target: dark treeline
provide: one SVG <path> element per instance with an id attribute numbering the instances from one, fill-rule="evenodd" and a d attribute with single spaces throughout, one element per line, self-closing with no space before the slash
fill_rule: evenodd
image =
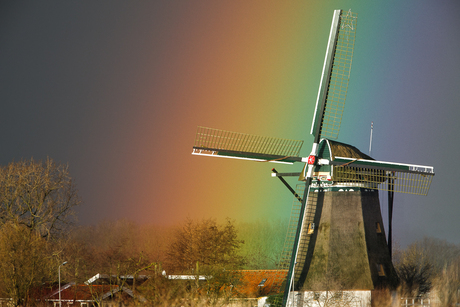
<path id="1" fill-rule="evenodd" d="M 154 278 L 171 274 L 197 274 L 211 276 L 213 281 L 203 293 L 202 288 L 188 286 L 184 288 L 196 295 L 206 293 L 217 293 L 227 286 L 234 285 L 237 280 L 229 273 L 239 269 L 275 269 L 285 233 L 282 221 L 263 221 L 239 224 L 231 220 L 219 223 L 214 219 L 193 220 L 188 219 L 179 225 L 164 227 L 152 225 L 141 225 L 125 220 L 102 222 L 94 226 L 77 226 L 74 217 L 74 208 L 81 203 L 67 165 L 55 162 L 51 159 L 36 161 L 32 159 L 11 163 L 6 166 L 0 166 L 0 298 L 7 298 L 13 306 L 31 305 L 34 300 L 33 295 L 41 288 L 53 289 L 58 282 L 57 270 L 61 271 L 61 281 L 82 284 L 97 274 L 108 276 L 110 284 L 125 287 L 126 277 L 143 275 L 153 277 L 141 285 L 149 289 L 142 294 L 146 297 L 153 293 L 153 301 L 160 297 L 168 297 L 169 288 L 164 286 L 164 278 Z M 142 290 L 132 285 L 133 292 Z"/>
<path id="2" fill-rule="evenodd" d="M 276 269 L 283 246 L 287 227 L 287 221 L 279 220 L 260 220 L 252 222 L 238 222 L 230 220 L 219 222 L 213 219 L 194 220 L 188 219 L 179 225 L 168 226 L 141 225 L 128 220 L 106 221 L 94 226 L 77 226 L 64 241 L 60 242 L 62 253 L 59 259 L 69 261 L 63 275 L 65 280 L 83 282 L 97 273 L 110 274 L 114 276 L 140 273 L 155 274 L 155 270 L 164 271 L 168 274 L 204 274 L 220 278 L 219 288 L 226 284 L 235 283 L 234 276 L 222 275 L 226 270 L 237 269 Z M 458 300 L 458 290 L 460 286 L 460 246 L 435 238 L 425 238 L 402 249 L 398 248 L 394 252 L 394 264 L 400 279 L 399 293 L 404 297 L 418 297 L 434 290 L 445 307 Z"/>
<path id="3" fill-rule="evenodd" d="M 68 280 L 84 280 L 97 273 L 114 274 L 127 274 L 146 267 L 152 263 L 169 274 L 195 273 L 198 268 L 203 272 L 215 275 L 216 269 L 276 269 L 283 246 L 287 227 L 287 221 L 279 220 L 260 220 L 252 222 L 237 222 L 229 220 L 218 223 L 215 219 L 194 220 L 189 219 L 178 225 L 163 227 L 148 225 L 141 225 L 125 220 L 103 222 L 96 226 L 84 226 L 76 228 L 64 244 L 63 254 L 69 262 L 65 275 Z M 394 251 L 394 264 L 400 278 L 400 291 L 403 296 L 416 297 L 435 290 L 443 297 L 439 298 L 447 302 L 457 300 L 460 283 L 460 246 L 435 238 L 426 238 L 413 243 L 404 249 L 398 248 Z M 229 249 L 219 254 L 216 250 L 216 246 Z M 128 264 L 134 260 L 138 261 L 130 265 Z"/>
<path id="4" fill-rule="evenodd" d="M 396 249 L 394 252 L 394 257 L 393 261 L 400 280 L 400 294 L 405 297 L 419 297 L 431 292 L 435 293 L 440 302 L 440 306 L 456 306 L 460 298 L 460 246 L 439 239 L 427 237 L 419 241 L 414 242 L 404 249 Z"/>
<path id="5" fill-rule="evenodd" d="M 105 221 L 93 226 L 78 226 L 73 218 L 73 209 L 81 203 L 66 166 L 48 159 L 44 161 L 19 161 L 0 168 L 0 298 L 9 298 L 12 306 L 32 306 L 31 293 L 41 287 L 55 288 L 58 280 L 57 269 L 66 262 L 61 271 L 62 282 L 74 282 L 80 285 L 97 274 L 105 274 L 112 285 L 125 286 L 126 276 L 150 276 L 145 283 L 130 286 L 153 304 L 169 304 L 178 298 L 186 296 L 194 300 L 205 295 L 206 305 L 215 299 L 222 299 L 222 289 L 230 289 L 239 282 L 235 272 L 241 269 L 276 269 L 283 247 L 288 224 L 288 220 L 259 220 L 251 222 L 241 222 L 228 219 L 224 221 L 209 219 L 196 220 L 188 219 L 177 225 L 171 226 L 141 225 L 129 220 Z M 460 285 L 460 246 L 432 238 L 426 238 L 394 252 L 394 263 L 401 282 L 399 290 L 402 296 L 415 297 L 434 291 L 444 307 L 458 302 Z M 184 287 L 178 288 L 163 277 L 168 274 L 188 274 L 213 276 L 204 286 L 191 282 Z"/>
<path id="6" fill-rule="evenodd" d="M 236 268 L 241 269 L 276 269 L 284 242 L 288 222 L 284 220 L 260 220 L 252 222 L 240 222 L 229 220 L 218 222 L 214 219 L 205 219 L 201 220 L 185 219 L 182 224 L 167 226 L 143 225 L 128 220 L 104 221 L 94 226 L 77 226 L 73 228 L 62 242 L 62 259 L 70 262 L 66 270 L 70 271 L 71 264 L 81 267 L 75 267 L 75 274 L 82 274 L 84 265 L 87 271 L 86 276 L 74 276 L 83 278 L 90 277 L 97 273 L 106 273 L 109 268 L 102 265 L 113 260 L 117 257 L 127 259 L 142 258 L 161 266 L 167 273 L 188 273 L 190 266 L 180 263 L 184 257 L 190 258 L 192 263 L 200 262 L 204 265 L 210 261 L 211 255 L 203 255 L 203 251 L 218 246 L 231 246 L 238 243 L 228 254 L 239 258 Z M 219 255 L 213 262 L 224 261 L 225 255 Z M 182 257 L 176 251 L 183 249 Z M 201 259 L 193 257 L 197 254 L 201 254 Z M 225 234 L 233 235 L 233 238 L 225 237 Z M 190 243 L 190 246 L 183 247 L 184 243 Z M 227 242 L 217 242 L 223 238 Z M 219 228 L 224 231 L 218 233 Z"/>
<path id="7" fill-rule="evenodd" d="M 260 221 L 241 223 L 230 220 L 218 222 L 214 219 L 197 220 L 187 219 L 180 224 L 172 226 L 141 225 L 129 220 L 105 221 L 93 226 L 84 226 L 74 227 L 70 233 L 57 242 L 60 260 L 69 262 L 62 271 L 63 281 L 82 283 L 98 273 L 110 275 L 110 283 L 123 286 L 122 276 L 150 275 L 149 280 L 136 289 L 144 297 L 148 298 L 152 304 L 175 304 L 176 300 L 181 297 L 199 301 L 208 306 L 230 298 L 230 294 L 222 290 L 238 285 L 239 281 L 237 270 L 244 269 L 276 269 L 279 256 L 284 243 L 287 222 L 279 221 Z M 200 285 L 190 282 L 179 287 L 160 277 L 171 274 L 194 274 L 211 277 L 210 282 Z"/>

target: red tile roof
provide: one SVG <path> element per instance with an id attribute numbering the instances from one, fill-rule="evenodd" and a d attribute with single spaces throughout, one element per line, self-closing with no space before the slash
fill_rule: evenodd
<path id="1" fill-rule="evenodd" d="M 240 270 L 235 272 L 241 273 L 240 278 L 241 283 L 236 286 L 234 290 L 240 295 L 247 297 L 257 297 L 271 295 L 279 293 L 283 291 L 284 283 L 287 277 L 287 270 Z M 262 285 L 261 282 L 266 279 Z"/>

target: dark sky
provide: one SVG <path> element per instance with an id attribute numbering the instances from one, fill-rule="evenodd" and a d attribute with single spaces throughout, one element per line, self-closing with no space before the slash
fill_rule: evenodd
<path id="1" fill-rule="evenodd" d="M 374 122 L 373 156 L 379 160 L 435 166 L 436 175 L 428 197 L 397 194 L 395 202 L 395 238 L 402 246 L 428 235 L 460 244 L 460 211 L 456 183 L 460 103 L 460 25 L 458 1 L 387 1 L 379 3 L 356 1 L 292 1 L 288 3 L 264 1 L 44 1 L 1 1 L 0 6 L 0 95 L 1 165 L 22 159 L 49 157 L 69 165 L 84 203 L 77 211 L 80 223 L 93 224 L 105 219 L 127 218 L 143 223 L 170 224 L 182 221 L 187 217 L 227 217 L 242 220 L 289 218 L 292 199 L 287 190 L 269 176 L 272 165 L 197 157 L 190 155 L 197 125 L 255 134 L 306 140 L 302 154 L 309 155 L 311 138 L 309 133 L 333 9 L 341 8 L 358 12 L 358 30 L 348 96 L 339 141 L 350 143 L 367 153 L 370 123 Z M 280 167 L 280 171 L 298 171 L 301 165 L 290 169 Z"/>

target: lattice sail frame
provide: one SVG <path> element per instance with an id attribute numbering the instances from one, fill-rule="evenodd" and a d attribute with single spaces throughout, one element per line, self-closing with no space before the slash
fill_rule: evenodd
<path id="1" fill-rule="evenodd" d="M 340 27 L 333 63 L 333 67 L 330 78 L 325 111 L 321 131 L 321 137 L 336 139 L 338 136 L 346 98 L 352 62 L 356 31 L 357 14 L 347 10 L 347 12 L 342 12 L 340 20 Z"/>
<path id="2" fill-rule="evenodd" d="M 339 132 L 347 93 L 349 80 L 351 69 L 356 32 L 357 18 L 357 14 L 350 11 L 341 11 L 338 23 L 338 31 L 336 36 L 331 32 L 324 65 L 322 78 L 316 104 L 315 114 L 312 126 L 311 134 L 315 135 L 317 129 L 319 129 L 319 133 L 321 137 L 333 139 L 337 139 Z M 320 107 L 324 103 L 324 110 Z"/>
<path id="3" fill-rule="evenodd" d="M 427 195 L 429 190 L 434 173 L 407 172 L 389 171 L 378 169 L 372 169 L 360 167 L 335 167 L 332 180 L 336 183 L 340 183 L 343 185 L 356 186 L 362 184 L 370 188 L 385 191 L 390 191 L 409 194 L 422 195 Z"/>
<path id="4" fill-rule="evenodd" d="M 198 127 L 192 154 L 198 155 L 217 156 L 231 158 L 264 161 L 290 163 L 296 162 L 302 160 L 299 156 L 303 141 L 259 136 L 222 130 L 218 129 L 202 127 Z"/>

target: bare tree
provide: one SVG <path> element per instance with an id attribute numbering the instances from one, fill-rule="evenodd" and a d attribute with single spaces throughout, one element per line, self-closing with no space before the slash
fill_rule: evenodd
<path id="1" fill-rule="evenodd" d="M 452 307 L 457 305 L 460 301 L 460 256 L 454 261 L 452 261 L 450 265 L 446 265 L 440 274 L 435 278 L 434 285 L 434 292 L 437 296 L 440 302 L 440 306 Z"/>
<path id="2" fill-rule="evenodd" d="M 445 267 L 458 260 L 460 256 L 460 246 L 450 243 L 444 240 L 439 239 L 430 237 L 426 237 L 422 240 L 418 241 L 414 243 L 420 248 L 421 248 L 432 264 L 434 270 L 436 274 L 441 274 Z"/>
<path id="3" fill-rule="evenodd" d="M 181 273 L 192 272 L 198 263 L 200 267 L 213 266 L 218 266 L 227 269 L 240 269 L 245 262 L 243 257 L 238 253 L 240 247 L 244 242 L 238 239 L 236 229 L 231 220 L 229 220 L 223 225 L 218 225 L 214 219 L 208 219 L 197 222 L 187 219 L 183 227 L 177 231 L 175 238 L 168 250 L 169 260 L 167 264 L 168 269 Z"/>
<path id="4" fill-rule="evenodd" d="M 32 160 L 27 161 L 13 162 L 6 166 L 0 168 L 0 225 L 13 221 L 14 222 L 25 226 L 31 231 L 36 231 L 43 237 L 48 237 L 61 231 L 64 226 L 68 224 L 72 213 L 72 209 L 80 203 L 75 186 L 69 174 L 69 170 L 67 165 L 57 164 L 53 160 L 48 158 L 45 162 Z"/>
<path id="5" fill-rule="evenodd" d="M 52 265 L 52 259 L 49 247 L 49 242 L 40 237 L 38 233 L 32 232 L 23 225 L 11 222 L 3 225 L 0 229 L 0 290 L 4 296 L 11 298 L 14 306 L 27 305 L 27 301 L 31 289 L 40 285 L 51 278 L 52 273 L 49 269 Z"/>
<path id="6" fill-rule="evenodd" d="M 117 297 L 116 300 L 123 299 L 125 295 L 118 295 L 129 288 L 136 295 L 138 287 L 144 279 L 140 278 L 140 275 L 151 275 L 151 269 L 155 264 L 143 250 L 145 246 L 141 245 L 138 238 L 141 227 L 132 221 L 124 220 L 104 221 L 94 226 L 87 226 L 75 228 L 63 243 L 65 259 L 69 261 L 66 271 L 70 279 L 82 283 L 99 273 L 103 278 L 92 282 L 96 284 L 88 284 L 88 288 L 98 306 L 102 304 L 101 297 L 104 293 L 112 292 L 112 297 Z"/>
<path id="7" fill-rule="evenodd" d="M 424 294 L 430 291 L 434 274 L 432 263 L 424 250 L 417 244 L 415 243 L 411 245 L 404 251 L 397 255 L 395 263 L 395 267 L 401 282 L 401 293 L 403 296 L 416 297 Z"/>
<path id="8" fill-rule="evenodd" d="M 233 287 L 236 286 L 239 280 L 237 272 L 232 270 L 241 269 L 244 264 L 245 260 L 239 253 L 239 249 L 244 241 L 238 239 L 236 229 L 231 220 L 228 220 L 222 225 L 217 224 L 215 220 L 211 219 L 204 220 L 197 222 L 188 219 L 182 228 L 178 230 L 174 239 L 168 250 L 169 261 L 165 265 L 166 271 L 170 270 L 173 272 L 182 274 L 187 273 L 197 275 L 192 284 L 188 286 L 185 292 L 187 297 L 193 297 L 209 305 L 215 305 L 224 304 L 231 296 Z M 199 282 L 199 276 L 205 276 L 205 281 Z"/>
<path id="9" fill-rule="evenodd" d="M 44 162 L 31 160 L 27 161 L 14 162 L 0 168 L 0 272 L 1 278 L 0 290 L 8 297 L 12 298 L 15 305 L 26 304 L 30 289 L 42 283 L 55 280 L 55 269 L 59 260 L 59 252 L 54 252 L 51 237 L 58 237 L 64 227 L 70 224 L 73 208 L 80 203 L 75 187 L 69 175 L 68 166 L 54 163 L 50 158 Z"/>

